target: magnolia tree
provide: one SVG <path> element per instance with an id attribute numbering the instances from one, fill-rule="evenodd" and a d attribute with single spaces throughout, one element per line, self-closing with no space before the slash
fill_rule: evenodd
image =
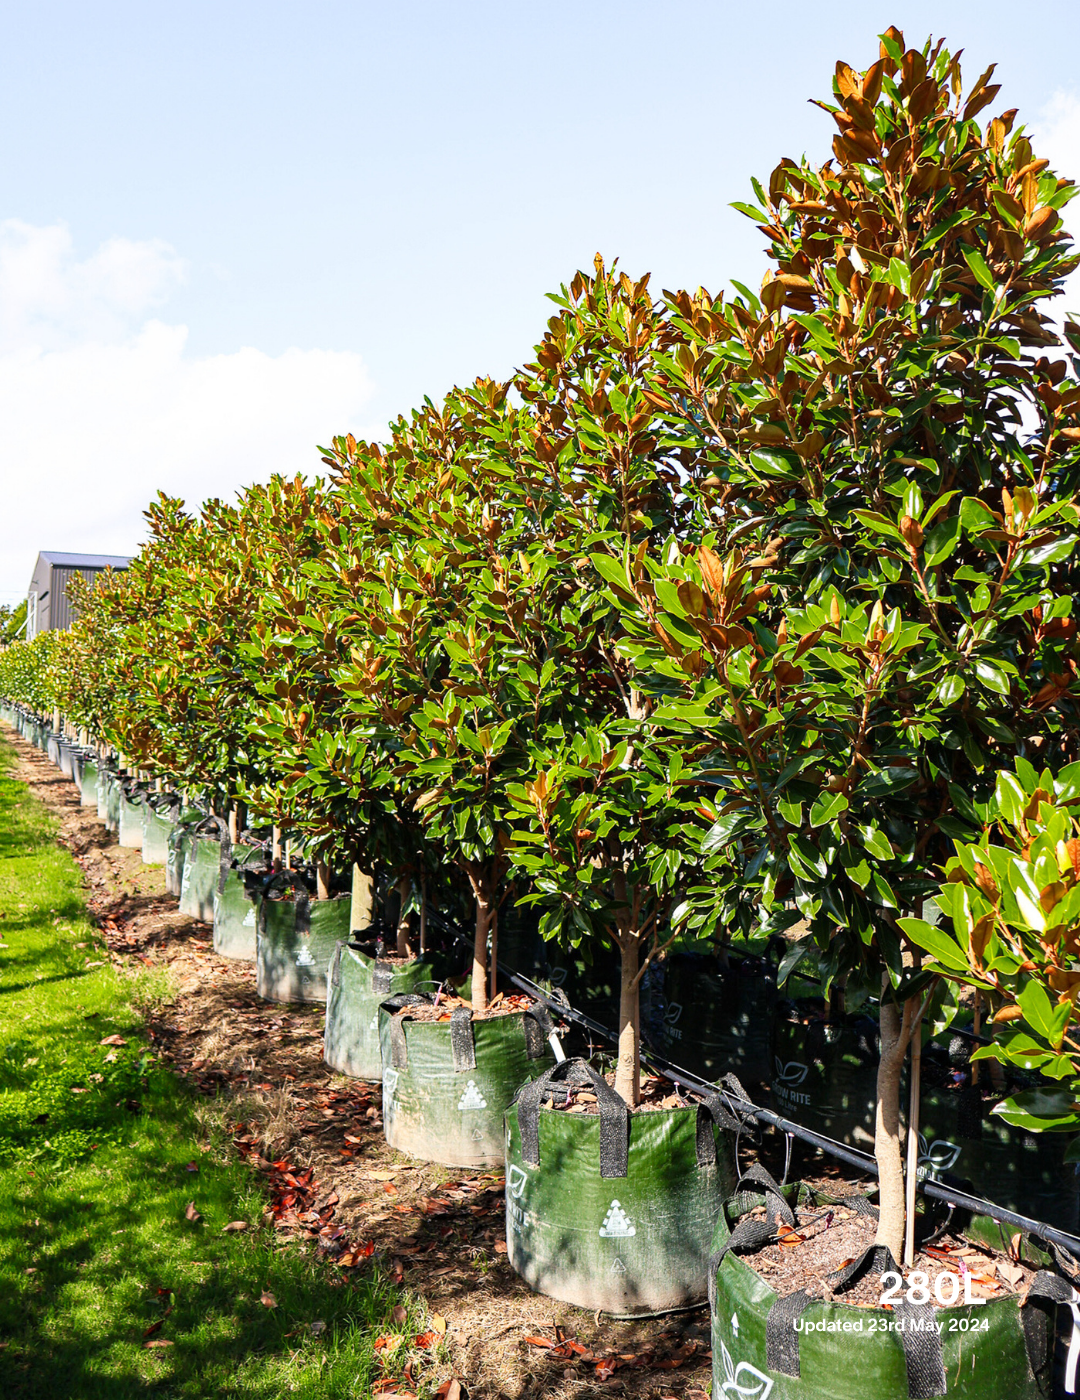
<path id="1" fill-rule="evenodd" d="M 542 630 L 547 659 L 532 679 L 551 707 L 552 721 L 527 735 L 531 774 L 508 788 L 516 813 L 511 859 L 532 884 L 527 900 L 541 907 L 541 932 L 565 943 L 604 943 L 617 949 L 621 965 L 617 1091 L 632 1106 L 640 1097 L 640 986 L 646 967 L 679 932 L 688 910 L 680 897 L 699 866 L 700 804 L 683 752 L 673 751 L 628 658 L 620 653 L 624 622 L 609 585 L 627 557 L 638 561 L 654 550 L 678 551 L 678 539 L 692 530 L 695 503 L 681 491 L 684 432 L 659 421 L 648 383 L 669 343 L 672 335 L 645 279 L 636 281 L 597 260 L 594 276 L 581 273 L 554 299 L 559 309 L 531 363 L 514 380 L 525 410 L 488 431 L 489 442 L 537 542 L 526 573 L 545 572 L 545 606 L 526 613 L 526 628 Z"/>
<path id="2" fill-rule="evenodd" d="M 1049 1082 L 1044 1088 L 1023 1090 L 1003 1100 L 993 1110 L 1012 1124 L 1031 1131 L 1080 1129 L 1080 1010 L 1080 762 L 1068 765 L 1055 774 L 1019 757 L 1013 770 L 998 773 L 993 796 L 979 810 L 985 826 L 977 842 L 958 841 L 935 896 L 945 918 L 938 926 L 910 916 L 899 921 L 904 930 L 928 955 L 926 966 L 957 987 L 974 986 L 988 1000 L 993 1042 L 974 1051 L 973 1060 L 989 1060 L 1041 1073 Z"/>
<path id="3" fill-rule="evenodd" d="M 892 30 L 865 74 L 839 63 L 829 110 L 838 126 L 833 159 L 819 167 L 784 159 L 747 211 L 766 233 L 777 268 L 756 296 L 743 287 L 731 303 L 702 293 L 668 299 L 674 338 L 649 386 L 650 397 L 693 450 L 686 490 L 701 502 L 709 527 L 694 541 L 662 554 L 624 555 L 611 585 L 637 635 L 624 649 L 694 776 L 715 785 L 716 818 L 705 844 L 707 880 L 691 893 L 699 907 L 727 915 L 759 901 L 769 930 L 806 918 L 810 931 L 785 962 L 816 945 L 827 985 L 846 977 L 850 994 L 881 993 L 881 1049 L 875 1141 L 881 1200 L 879 1239 L 900 1259 L 905 1215 L 898 1110 L 901 1065 L 928 988 L 898 917 L 917 914 L 950 838 L 978 835 L 973 799 L 990 786 L 989 770 L 1016 753 L 1071 757 L 1077 744 L 1075 497 L 1080 476 L 1077 371 L 1042 308 L 1077 264 L 1057 213 L 1075 190 L 1038 159 L 1012 111 L 981 125 L 974 119 L 997 95 L 988 72 L 964 92 L 958 61 L 940 46 L 909 50 Z"/>

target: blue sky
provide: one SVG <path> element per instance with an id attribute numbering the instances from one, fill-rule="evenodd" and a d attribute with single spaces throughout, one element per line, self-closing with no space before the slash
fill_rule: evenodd
<path id="1" fill-rule="evenodd" d="M 876 32 L 894 22 L 916 43 L 932 31 L 963 47 L 969 80 L 996 59 L 1003 106 L 1017 105 L 1067 174 L 1080 174 L 1080 7 L 1057 7 L 1050 41 L 1031 6 L 997 3 L 895 4 L 864 20 L 866 8 L 712 3 L 379 4 L 354 3 L 0 4 L 0 482 L 9 507 L 0 514 L 0 600 L 24 589 L 37 548 L 125 552 L 138 541 L 141 508 L 159 485 L 194 502 L 280 470 L 315 470 L 314 443 L 346 430 L 376 436 L 390 417 L 481 372 L 506 375 L 526 357 L 548 314 L 544 296 L 600 250 L 635 274 L 651 269 L 657 287 L 760 279 L 762 237 L 728 205 L 786 154 L 828 154 L 830 121 L 806 100 L 826 96 L 837 57 L 863 68 L 876 56 Z"/>

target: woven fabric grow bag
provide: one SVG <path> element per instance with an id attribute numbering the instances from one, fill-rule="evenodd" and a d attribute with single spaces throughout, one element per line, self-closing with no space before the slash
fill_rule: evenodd
<path id="1" fill-rule="evenodd" d="M 118 774 L 114 774 L 107 788 L 106 801 L 105 823 L 108 830 L 114 833 L 118 833 L 122 792 L 121 780 Z"/>
<path id="2" fill-rule="evenodd" d="M 802 1290 L 781 1298 L 746 1261 L 780 1219 L 792 1220 L 785 1196 L 762 1169 L 753 1166 L 741 1183 L 760 1182 L 761 1196 L 743 1190 L 725 1204 L 717 1224 L 710 1274 L 714 1396 L 758 1400 L 922 1400 L 942 1395 L 958 1400 L 1046 1400 L 1052 1393 L 1056 1304 L 1070 1299 L 1075 1291 L 1059 1273 L 1039 1272 L 1022 1310 L 1015 1296 L 941 1310 L 904 1301 L 889 1310 L 808 1299 Z M 890 1253 L 872 1248 L 829 1280 L 836 1295 L 868 1271 L 881 1272 L 895 1267 Z M 769 1221 L 734 1222 L 755 1201 L 764 1199 Z"/>
<path id="3" fill-rule="evenodd" d="M 212 925 L 214 915 L 214 899 L 220 872 L 221 829 L 225 825 L 216 818 L 208 818 L 192 831 L 186 847 L 181 879 L 179 913 Z"/>
<path id="4" fill-rule="evenodd" d="M 351 898 L 347 895 L 326 900 L 311 900 L 307 890 L 297 886 L 294 899 L 274 899 L 267 890 L 260 901 L 257 917 L 256 970 L 256 988 L 258 996 L 276 1002 L 324 1002 L 327 996 L 327 970 L 337 942 L 348 935 L 351 915 Z"/>
<path id="5" fill-rule="evenodd" d="M 324 1060 L 333 1068 L 349 1076 L 374 1081 L 381 1080 L 383 1069 L 379 1032 L 379 1006 L 390 997 L 410 992 L 431 990 L 437 981 L 436 961 L 425 955 L 405 963 L 387 961 L 377 956 L 374 944 L 339 941 L 329 964 L 328 987 L 324 1033 Z"/>
<path id="6" fill-rule="evenodd" d="M 115 772 L 107 762 L 101 762 L 98 767 L 97 800 L 97 811 L 98 817 L 102 822 L 107 822 L 110 786 L 115 780 Z"/>
<path id="7" fill-rule="evenodd" d="M 80 805 L 85 808 L 96 807 L 98 799 L 98 779 L 99 763 L 95 756 L 87 755 L 82 762 L 79 775 Z"/>
<path id="8" fill-rule="evenodd" d="M 714 1083 L 727 1073 L 735 1073 L 741 1080 L 768 1081 L 772 1076 L 770 1027 L 777 996 L 774 966 L 764 957 L 731 957 L 726 968 L 716 955 L 678 951 L 665 958 L 649 981 L 645 1027 L 650 1043 L 668 1059 L 701 1078 Z"/>
<path id="9" fill-rule="evenodd" d="M 224 839 L 221 844 L 219 875 L 214 897 L 213 918 L 213 943 L 215 951 L 224 956 L 253 962 L 256 957 L 257 927 L 257 900 L 250 896 L 241 871 L 263 864 L 264 853 L 261 848 L 239 843 L 234 847 Z"/>
<path id="10" fill-rule="evenodd" d="M 64 776 L 74 780 L 75 746 L 69 741 L 61 738 L 58 742 L 58 764 Z"/>
<path id="11" fill-rule="evenodd" d="M 157 807 L 153 800 L 148 798 L 143 807 L 143 832 L 142 855 L 143 863 L 149 865 L 168 865 L 169 839 L 176 823 L 176 809 L 174 805 L 164 804 Z"/>
<path id="12" fill-rule="evenodd" d="M 700 1305 L 706 1295 L 711 1240 L 718 1216 L 735 1183 L 734 1121 L 714 1096 L 694 1106 L 631 1113 L 613 1089 L 583 1060 L 566 1060 L 522 1088 L 506 1116 L 506 1223 L 509 1262 L 531 1288 L 557 1300 L 622 1317 L 653 1315 Z M 598 1114 L 571 1113 L 541 1106 L 541 1097 L 560 1082 L 591 1085 L 598 1098 Z"/>
<path id="13" fill-rule="evenodd" d="M 547 1040 L 552 1022 L 540 1005 L 514 1014 L 474 1020 L 468 1007 L 455 1008 L 448 1022 L 412 1020 L 409 1007 L 431 1000 L 419 993 L 383 1001 L 379 1013 L 379 1033 L 383 1067 L 383 1123 L 388 1145 L 413 1157 L 454 1167 L 484 1169 L 499 1165 L 504 1161 L 504 1115 L 522 1085 L 550 1068 L 555 1061 Z"/>
<path id="14" fill-rule="evenodd" d="M 121 788 L 119 799 L 119 823 L 118 842 L 121 847 L 141 850 L 143 838 L 144 812 L 144 794 L 137 790 L 126 790 Z"/>
<path id="15" fill-rule="evenodd" d="M 877 1071 L 881 1038 L 876 1021 L 870 1016 L 845 1016 L 831 1023 L 816 1018 L 807 1023 L 793 1018 L 796 1013 L 791 1002 L 778 1002 L 772 1025 L 772 1069 L 770 1087 L 774 1110 L 787 1118 L 841 1142 L 873 1150 Z M 804 1009 L 811 999 L 797 1005 Z"/>
<path id="16" fill-rule="evenodd" d="M 166 892 L 179 897 L 182 888 L 183 874 L 188 852 L 196 832 L 207 819 L 198 809 L 186 808 L 180 811 L 167 838 L 166 869 Z"/>

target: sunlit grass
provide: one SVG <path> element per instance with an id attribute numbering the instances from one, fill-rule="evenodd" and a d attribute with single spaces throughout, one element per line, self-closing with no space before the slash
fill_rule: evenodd
<path id="1" fill-rule="evenodd" d="M 366 1396 L 379 1369 L 372 1346 L 377 1335 L 423 1331 L 421 1311 L 375 1271 L 350 1283 L 301 1244 L 284 1245 L 264 1221 L 265 1196 L 252 1170 L 229 1159 L 226 1135 L 200 1127 L 189 1091 L 158 1065 L 142 1037 L 135 999 L 163 995 L 161 986 L 139 988 L 110 967 L 85 909 L 78 867 L 52 839 L 49 815 L 10 774 L 11 749 L 0 739 L 0 943 L 0 1062 L 0 1396 L 55 1400 L 124 1400 L 131 1396 L 193 1397 Z M 393 1324 L 391 1311 L 401 1302 L 409 1308 L 405 1323 Z M 245 1232 L 222 1233 L 234 1220 L 248 1223 Z M 202 1219 L 185 1218 L 191 1201 Z M 128 1044 L 100 1044 L 117 1035 Z"/>

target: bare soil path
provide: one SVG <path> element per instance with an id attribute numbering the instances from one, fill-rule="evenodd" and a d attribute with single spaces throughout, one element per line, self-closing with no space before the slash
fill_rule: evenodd
<path id="1" fill-rule="evenodd" d="M 266 1176 L 275 1223 L 284 1234 L 307 1234 L 331 1267 L 361 1267 L 376 1256 L 445 1319 L 454 1372 L 470 1400 L 579 1400 L 598 1395 L 632 1396 L 645 1400 L 705 1400 L 711 1365 L 707 1308 L 668 1318 L 626 1323 L 586 1313 L 530 1292 L 506 1261 L 503 1181 L 500 1173 L 462 1178 L 451 1170 L 413 1161 L 387 1148 L 382 1131 L 379 1087 L 332 1073 L 322 1060 L 323 1007 L 269 1004 L 256 996 L 254 966 L 215 955 L 210 927 L 179 915 L 176 900 L 165 893 L 163 868 L 142 865 L 140 852 L 122 849 L 90 808 L 81 808 L 77 788 L 36 749 L 8 732 L 19 756 L 19 775 L 59 818 L 59 840 L 85 871 L 89 903 L 115 965 L 161 971 L 160 997 L 147 1010 L 147 1033 L 155 1050 L 207 1100 L 207 1111 L 228 1123 L 237 1151 Z M 388 1357 L 386 1396 L 407 1394 Z"/>

